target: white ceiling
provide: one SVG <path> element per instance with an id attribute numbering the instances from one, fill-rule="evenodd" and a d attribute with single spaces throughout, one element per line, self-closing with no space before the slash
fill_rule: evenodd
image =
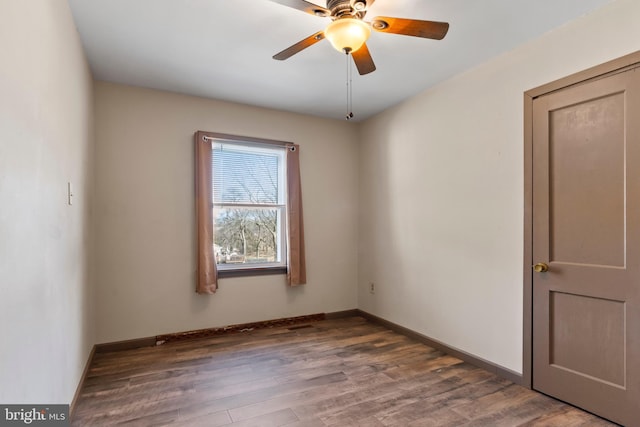
<path id="1" fill-rule="evenodd" d="M 274 54 L 323 28 L 331 20 L 313 16 L 267 0 L 69 0 L 75 20 L 95 78 L 103 80 L 332 118 L 343 118 L 346 112 L 346 58 L 324 40 L 285 61 L 272 60 Z M 377 15 L 450 22 L 450 31 L 443 41 L 439 41 L 373 32 L 367 44 L 377 67 L 376 72 L 360 77 L 354 69 L 353 90 L 353 110 L 357 120 L 369 117 L 439 82 L 511 49 L 605 4 L 613 0 L 377 0 L 366 16 L 370 20 Z"/>

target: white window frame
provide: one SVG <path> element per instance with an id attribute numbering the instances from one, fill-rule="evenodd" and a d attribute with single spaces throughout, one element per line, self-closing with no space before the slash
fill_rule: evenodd
<path id="1" fill-rule="evenodd" d="M 286 220 L 287 216 L 286 167 L 286 144 L 276 144 L 269 142 L 260 142 L 242 139 L 212 138 L 212 153 L 216 150 L 217 146 L 227 147 L 235 151 L 244 151 L 254 153 L 274 154 L 278 156 L 278 203 L 274 203 L 220 202 L 215 201 L 215 185 L 213 159 L 211 164 L 212 172 L 212 208 L 214 235 L 216 230 L 216 209 L 274 209 L 278 210 L 277 219 L 278 236 L 276 245 L 278 262 L 252 263 L 223 263 L 216 259 L 216 264 L 218 271 L 222 275 L 237 273 L 257 274 L 264 273 L 285 273 L 287 264 L 287 234 Z"/>

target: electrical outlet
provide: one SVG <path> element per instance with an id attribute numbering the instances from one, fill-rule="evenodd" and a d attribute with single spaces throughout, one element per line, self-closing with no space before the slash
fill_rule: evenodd
<path id="1" fill-rule="evenodd" d="M 371 294 L 374 294 L 375 292 L 375 284 L 374 282 L 370 282 L 369 285 L 369 290 Z"/>

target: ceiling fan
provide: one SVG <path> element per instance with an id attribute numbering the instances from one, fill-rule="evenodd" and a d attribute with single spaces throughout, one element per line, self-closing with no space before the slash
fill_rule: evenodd
<path id="1" fill-rule="evenodd" d="M 449 24 L 444 22 L 418 20 L 388 17 L 376 17 L 370 22 L 364 21 L 364 17 L 375 0 L 326 0 L 326 8 L 304 0 L 270 0 L 319 17 L 330 17 L 333 21 L 323 30 L 319 31 L 287 48 L 272 57 L 277 60 L 284 60 L 322 40 L 326 37 L 337 50 L 351 55 L 357 67 L 359 74 L 364 75 L 374 71 L 376 68 L 365 42 L 371 34 L 371 28 L 376 31 L 439 40 L 444 38 L 449 28 Z"/>

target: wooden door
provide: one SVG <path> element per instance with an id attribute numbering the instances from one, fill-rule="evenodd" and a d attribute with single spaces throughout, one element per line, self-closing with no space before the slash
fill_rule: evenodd
<path id="1" fill-rule="evenodd" d="M 536 98 L 533 102 L 533 262 L 540 264 L 533 276 L 533 388 L 624 425 L 640 427 L 640 68 L 591 81 Z"/>

